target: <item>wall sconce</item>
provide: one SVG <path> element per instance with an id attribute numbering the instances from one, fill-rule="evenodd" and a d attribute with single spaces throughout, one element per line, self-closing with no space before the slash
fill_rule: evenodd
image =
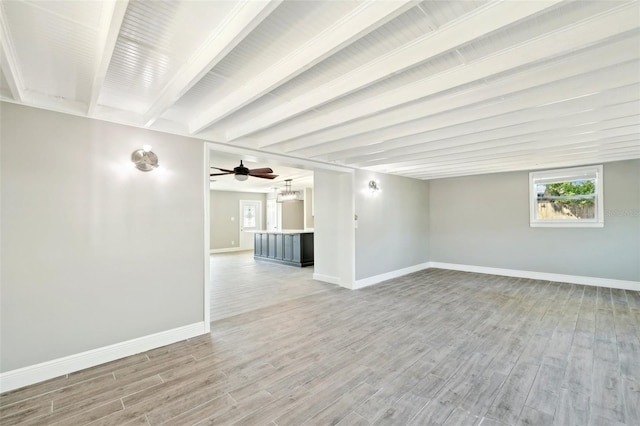
<path id="1" fill-rule="evenodd" d="M 374 194 L 380 191 L 380 187 L 379 187 L 377 182 L 373 180 L 370 180 L 368 184 L 368 188 L 371 194 Z"/>
<path id="2" fill-rule="evenodd" d="M 152 147 L 149 145 L 143 145 L 142 149 L 135 150 L 131 155 L 131 160 L 132 162 L 138 170 L 147 172 L 155 169 L 159 167 L 157 155 L 151 151 Z"/>

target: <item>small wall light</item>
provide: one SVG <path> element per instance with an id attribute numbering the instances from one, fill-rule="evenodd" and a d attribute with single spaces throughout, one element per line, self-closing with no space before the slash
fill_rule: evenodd
<path id="1" fill-rule="evenodd" d="M 377 182 L 373 180 L 371 180 L 370 182 L 369 180 L 368 186 L 370 193 L 374 194 L 380 191 L 380 187 L 379 187 Z"/>
<path id="2" fill-rule="evenodd" d="M 135 150 L 131 155 L 131 160 L 137 169 L 145 172 L 153 170 L 159 167 L 157 155 L 151 151 L 152 147 L 149 145 L 143 145 L 142 149 Z"/>

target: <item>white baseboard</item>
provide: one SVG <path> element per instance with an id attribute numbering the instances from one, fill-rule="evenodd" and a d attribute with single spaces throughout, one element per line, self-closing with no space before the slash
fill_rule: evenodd
<path id="1" fill-rule="evenodd" d="M 354 289 L 358 289 L 377 284 L 384 281 L 395 278 L 415 272 L 426 269 L 430 267 L 430 262 L 419 264 L 408 267 L 369 277 L 362 279 L 356 280 L 352 288 Z"/>
<path id="2" fill-rule="evenodd" d="M 252 248 L 247 249 L 243 248 L 237 247 L 233 247 L 231 248 L 211 249 L 209 254 L 215 254 L 232 252 L 245 251 L 249 251 L 254 249 Z"/>
<path id="3" fill-rule="evenodd" d="M 429 262 L 429 267 L 444 269 L 495 275 L 516 277 L 567 283 L 586 285 L 591 286 L 604 287 L 628 290 L 640 291 L 640 282 L 584 276 L 580 276 L 561 274 L 530 271 L 498 268 L 437 262 Z"/>
<path id="4" fill-rule="evenodd" d="M 339 277 L 330 276 L 316 273 L 313 274 L 313 279 L 316 280 L 333 284 L 343 286 Z"/>
<path id="5" fill-rule="evenodd" d="M 206 329 L 204 322 L 200 322 L 111 345 L 18 369 L 0 373 L 0 392 L 5 392 L 84 369 L 122 358 L 204 334 Z"/>

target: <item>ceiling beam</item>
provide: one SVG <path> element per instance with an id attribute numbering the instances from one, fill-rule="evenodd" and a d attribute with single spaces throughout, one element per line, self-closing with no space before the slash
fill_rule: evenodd
<path id="1" fill-rule="evenodd" d="M 12 39 L 6 19 L 2 4 L 0 4 L 0 64 L 2 71 L 9 86 L 12 96 L 14 100 L 20 102 L 24 100 L 25 87 L 22 76 L 20 72 L 19 67 L 13 45 Z"/>
<path id="2" fill-rule="evenodd" d="M 227 18 L 216 28 L 210 34 L 202 45 L 181 68 L 176 75 L 161 92 L 144 116 L 145 127 L 149 127 L 169 108 L 234 48 L 269 15 L 275 10 L 282 0 L 259 1 L 245 0 L 236 5 Z"/>
<path id="3" fill-rule="evenodd" d="M 375 144 L 380 149 L 394 149 L 411 146 L 424 140 L 425 134 L 450 134 L 449 127 L 463 126 L 458 134 L 464 134 L 465 127 L 473 130 L 474 126 L 503 120 L 501 116 L 511 117 L 519 112 L 537 108 L 532 117 L 538 114 L 544 114 L 544 110 L 553 109 L 551 103 L 564 103 L 570 114 L 573 104 L 585 109 L 632 100 L 640 95 L 638 68 L 638 60 L 606 71 L 594 72 L 575 78 L 561 81 L 520 92 L 509 98 L 497 101 L 493 100 L 450 111 L 379 130 L 371 134 L 360 135 L 314 147 L 293 151 L 293 155 L 307 156 L 328 161 L 366 155 Z"/>
<path id="4" fill-rule="evenodd" d="M 466 141 L 488 134 L 505 134 L 515 137 L 530 127 L 544 128 L 558 123 L 567 129 L 569 126 L 640 114 L 640 105 L 637 101 L 639 85 L 625 86 L 618 89 L 542 107 L 523 109 L 489 118 L 452 126 L 448 126 L 434 130 L 395 139 L 369 147 L 369 152 L 373 149 L 384 152 L 384 156 L 391 157 L 398 155 L 407 155 L 423 151 L 426 145 L 437 144 L 448 147 L 454 145 L 467 143 Z M 374 158 L 380 158 L 382 154 L 366 153 L 355 153 L 338 152 L 330 156 L 326 161 L 340 160 L 346 163 L 362 165 L 369 162 Z"/>
<path id="5" fill-rule="evenodd" d="M 606 139 L 623 137 L 639 139 L 633 132 L 638 130 L 638 115 L 605 122 L 592 124 L 578 128 L 567 129 L 560 127 L 552 128 L 539 131 L 530 131 L 516 137 L 504 137 L 496 139 L 482 138 L 476 141 L 462 145 L 455 145 L 445 148 L 441 146 L 427 147 L 422 151 L 410 157 L 391 157 L 386 161 L 376 162 L 369 164 L 364 164 L 359 168 L 382 170 L 404 170 L 408 171 L 422 167 L 424 163 L 436 158 L 445 157 L 455 159 L 462 158 L 469 153 L 509 152 L 518 150 L 524 147 L 532 147 L 540 149 L 574 143 L 576 141 L 587 144 L 597 144 Z"/>
<path id="6" fill-rule="evenodd" d="M 638 58 L 637 49 L 638 43 L 636 34 L 630 37 L 589 48 L 549 62 L 545 62 L 530 68 L 512 73 L 475 86 L 471 88 L 440 96 L 432 97 L 395 108 L 377 114 L 304 136 L 305 143 L 311 146 L 318 145 L 316 155 L 323 150 L 356 150 L 361 146 L 360 151 L 365 150 L 364 146 L 371 144 L 372 135 L 377 140 L 384 138 L 385 129 L 425 117 L 492 100 L 496 100 L 537 87 L 541 87 L 559 80 L 577 76 L 633 60 Z M 606 60 L 594 61 L 594 57 L 606 58 Z M 344 146 L 347 141 L 350 146 Z M 295 139 L 289 142 L 294 143 Z"/>
<path id="7" fill-rule="evenodd" d="M 370 0 L 359 4 L 352 12 L 290 54 L 286 56 L 226 97 L 218 99 L 189 123 L 189 129 L 192 134 L 198 133 L 207 127 L 222 119 L 295 77 L 364 35 L 374 30 L 417 4 L 414 0 L 382 1 L 374 1 Z"/>
<path id="8" fill-rule="evenodd" d="M 485 35 L 520 21 L 556 5 L 560 1 L 508 2 L 491 2 L 457 19 L 435 31 L 431 32 L 368 63 L 337 79 L 322 85 L 296 98 L 247 121 L 239 126 L 228 130 L 228 139 L 232 140 L 255 132 L 283 121 L 293 116 L 367 86 L 470 42 Z"/>
<path id="9" fill-rule="evenodd" d="M 412 175 L 411 178 L 425 180 L 451 178 L 460 177 L 508 172 L 527 172 L 537 170 L 563 167 L 582 166 L 586 164 L 606 163 L 608 162 L 630 160 L 640 158 L 640 150 L 627 150 L 621 153 L 619 152 L 608 154 L 595 154 L 577 156 L 574 154 L 558 160 L 548 158 L 543 160 L 538 160 L 536 164 L 532 167 L 531 162 L 526 160 L 517 162 L 513 161 L 507 161 L 501 164 L 487 165 L 479 165 L 472 167 L 452 166 L 446 170 L 429 171 L 419 175 Z"/>
<path id="10" fill-rule="evenodd" d="M 104 82 L 118 37 L 120 30 L 128 5 L 128 0 L 111 0 L 103 2 L 102 14 L 100 27 L 97 38 L 98 42 L 96 53 L 95 67 L 89 100 L 87 108 L 87 116 L 93 116 L 95 111 Z"/>
<path id="11" fill-rule="evenodd" d="M 400 173 L 407 175 L 423 174 L 426 170 L 431 172 L 457 166 L 484 163 L 488 163 L 501 164 L 505 161 L 521 158 L 523 159 L 537 157 L 551 158 L 568 153 L 578 154 L 588 152 L 595 152 L 606 153 L 606 152 L 631 150 L 638 149 L 637 144 L 639 140 L 628 138 L 626 140 L 614 141 L 597 145 L 586 145 L 582 143 L 570 144 L 564 144 L 560 146 L 547 147 L 544 151 L 533 147 L 511 152 L 503 152 L 495 154 L 481 154 L 471 155 L 453 160 L 451 158 L 438 160 L 425 161 L 421 167 L 413 170 L 409 169 L 393 169 L 393 173 Z"/>
<path id="12" fill-rule="evenodd" d="M 408 159 L 392 158 L 390 162 L 374 165 L 365 165 L 360 168 L 384 171 L 405 172 L 424 169 L 425 164 L 436 161 L 457 161 L 462 162 L 468 158 L 473 158 L 483 155 L 498 155 L 518 152 L 523 150 L 534 149 L 539 151 L 567 145 L 579 144 L 589 146 L 595 146 L 613 142 L 622 142 L 630 140 L 638 140 L 638 132 L 640 128 L 637 124 L 638 115 L 624 122 L 618 122 L 618 124 L 628 124 L 616 127 L 616 123 L 591 125 L 581 130 L 559 128 L 538 132 L 532 132 L 513 138 L 503 138 L 495 140 L 485 140 L 460 146 L 427 150 Z"/>
<path id="13" fill-rule="evenodd" d="M 501 159 L 500 161 L 492 160 L 487 160 L 447 165 L 441 167 L 425 168 L 425 172 L 412 174 L 401 174 L 404 176 L 419 179 L 428 179 L 458 176 L 467 176 L 475 174 L 498 173 L 513 171 L 527 171 L 560 167 L 580 166 L 587 164 L 635 159 L 640 157 L 640 146 L 625 147 L 608 150 L 591 150 L 587 149 L 579 151 L 573 150 L 566 152 L 557 152 L 549 154 L 539 153 L 539 155 L 524 154 Z M 535 163 L 534 167 L 530 166 Z"/>
<path id="14" fill-rule="evenodd" d="M 499 52 L 467 65 L 462 65 L 419 81 L 401 87 L 365 101 L 327 111 L 321 115 L 276 129 L 261 137 L 260 149 L 280 143 L 278 151 L 289 152 L 309 146 L 311 142 L 301 136 L 379 113 L 386 110 L 438 93 L 487 78 L 520 67 L 569 53 L 638 28 L 640 23 L 634 13 L 636 5 L 626 4 L 608 12 L 594 16 L 538 38 Z"/>

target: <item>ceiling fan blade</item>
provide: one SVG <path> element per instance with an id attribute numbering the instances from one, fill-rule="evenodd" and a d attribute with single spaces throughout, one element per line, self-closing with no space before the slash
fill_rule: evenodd
<path id="1" fill-rule="evenodd" d="M 273 170 L 270 168 L 261 168 L 257 169 L 253 169 L 249 170 L 250 174 L 269 174 L 273 173 Z"/>
<path id="2" fill-rule="evenodd" d="M 212 166 L 210 168 L 216 169 L 227 173 L 236 173 L 232 170 L 224 169 Z"/>
<path id="3" fill-rule="evenodd" d="M 215 173 L 209 175 L 211 176 L 219 176 L 233 174 L 235 173 L 232 171 L 228 172 L 222 173 Z"/>
<path id="4" fill-rule="evenodd" d="M 259 174 L 249 173 L 249 176 L 260 178 L 269 179 L 273 179 L 277 177 L 278 177 L 278 175 L 268 174 Z"/>

